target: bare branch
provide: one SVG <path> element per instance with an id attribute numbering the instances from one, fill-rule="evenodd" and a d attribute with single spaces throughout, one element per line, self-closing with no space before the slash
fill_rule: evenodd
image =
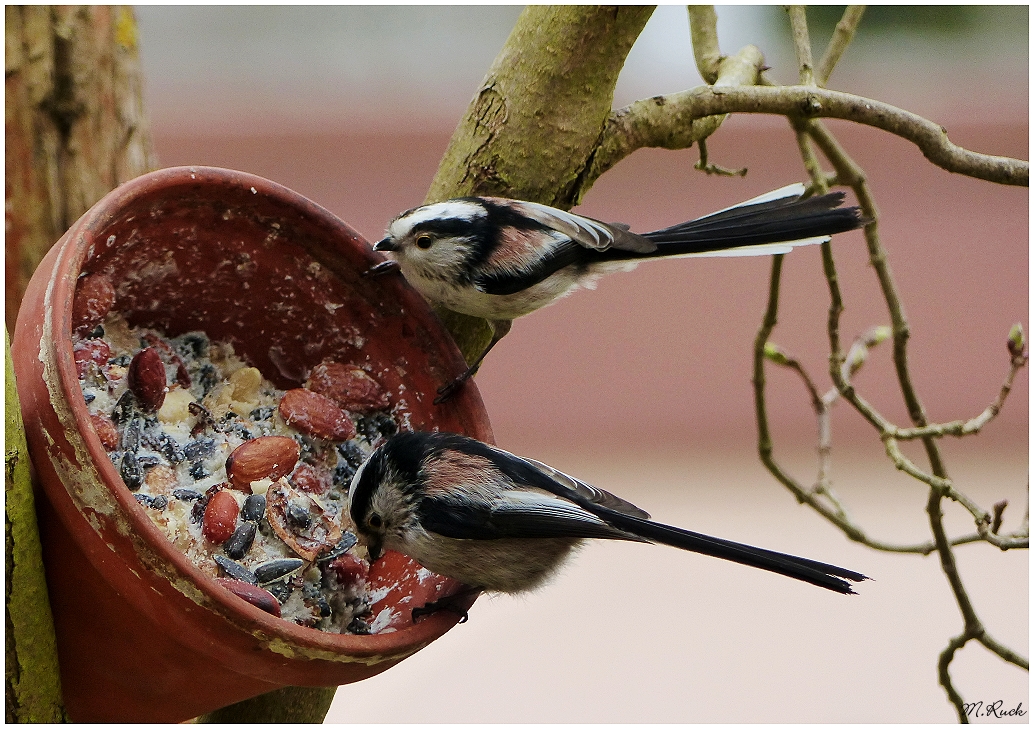
<path id="1" fill-rule="evenodd" d="M 799 362 L 790 357 L 770 343 L 768 339 L 777 322 L 778 301 L 782 256 L 774 256 L 770 283 L 768 304 L 754 344 L 754 372 L 753 376 L 759 457 L 770 473 L 792 493 L 799 503 L 806 504 L 839 529 L 850 539 L 880 551 L 929 555 L 938 548 L 935 542 L 906 545 L 888 543 L 869 537 L 862 528 L 852 521 L 843 505 L 831 490 L 820 482 L 812 491 L 805 488 L 779 465 L 773 454 L 773 447 L 767 417 L 764 366 L 766 360 L 792 368 L 802 377 L 817 410 L 828 416 L 828 407 L 834 395 L 827 393 L 827 397 L 816 400 L 818 394 L 813 382 Z M 951 546 L 984 541 L 982 534 L 976 533 L 950 540 Z M 1017 539 L 1022 535 L 1011 535 Z"/>
<path id="2" fill-rule="evenodd" d="M 709 174 L 715 174 L 721 176 L 738 176 L 742 177 L 746 175 L 748 171 L 746 167 L 734 169 L 727 168 L 708 162 L 707 139 L 701 139 L 697 142 L 699 153 L 699 159 L 693 168 Z"/>
<path id="3" fill-rule="evenodd" d="M 990 651 L 994 653 L 1004 660 L 1021 668 L 1029 671 L 1029 661 L 1025 658 L 1000 643 L 984 631 L 975 638 Z"/>
<path id="4" fill-rule="evenodd" d="M 601 159 L 595 163 L 605 170 L 639 147 L 683 148 L 696 139 L 691 131 L 695 121 L 707 116 L 731 113 L 761 113 L 782 115 L 794 119 L 838 118 L 881 129 L 913 142 L 930 162 L 946 170 L 1001 184 L 1027 186 L 1029 181 L 1029 164 L 1022 160 L 973 152 L 950 142 L 943 127 L 913 113 L 885 103 L 847 93 L 806 86 L 763 87 L 759 86 L 704 86 L 689 90 L 638 101 L 612 113 L 600 143 L 609 147 L 596 153 Z"/>
<path id="5" fill-rule="evenodd" d="M 822 58 L 816 68 L 816 80 L 819 85 L 825 87 L 835 67 L 853 38 L 865 10 L 865 6 L 856 5 L 847 7 L 841 19 L 837 24 L 832 37 Z"/>
<path id="6" fill-rule="evenodd" d="M 713 5 L 689 5 L 687 9 L 689 18 L 692 45 L 697 69 L 705 82 L 712 84 L 717 81 L 719 74 L 719 65 L 723 57 L 720 50 L 717 35 L 717 16 Z"/>
<path id="7" fill-rule="evenodd" d="M 581 190 L 585 191 L 605 172 L 637 149 L 645 147 L 656 147 L 668 149 L 683 149 L 711 135 L 725 118 L 723 112 L 716 115 L 686 115 L 688 109 L 670 108 L 672 96 L 657 96 L 634 102 L 630 105 L 611 113 L 605 125 L 598 144 L 591 157 L 581 182 Z M 755 46 L 746 46 L 734 55 L 721 59 L 715 87 L 708 86 L 703 88 L 730 88 L 734 86 L 757 83 L 764 61 L 762 53 Z"/>
<path id="8" fill-rule="evenodd" d="M 941 424 L 933 424 L 921 427 L 903 429 L 895 428 L 887 433 L 900 441 L 927 437 L 941 437 L 949 435 L 957 437 L 961 437 L 977 433 L 999 414 L 1011 389 L 1016 374 L 1027 362 L 1027 354 L 1012 357 L 1010 370 L 995 400 L 980 414 L 966 421 L 959 420 Z"/>
<path id="9" fill-rule="evenodd" d="M 811 47 L 806 15 L 806 8 L 802 5 L 791 5 L 785 7 L 790 19 L 793 43 L 799 69 L 799 82 L 805 86 L 815 86 L 815 80 Z"/>
<path id="10" fill-rule="evenodd" d="M 954 487 L 938 450 L 936 438 L 948 433 L 962 435 L 979 430 L 1000 412 L 1017 371 L 1026 364 L 1024 332 L 1018 324 L 1010 333 L 1008 341 L 1012 367 L 997 398 L 982 414 L 966 422 L 931 426 L 912 382 L 907 360 L 908 322 L 878 233 L 876 208 L 862 171 L 815 116 L 839 116 L 831 108 L 844 99 L 831 99 L 826 105 L 805 90 L 797 111 L 784 111 L 797 135 L 798 147 L 816 193 L 824 192 L 832 180 L 852 185 L 865 215 L 871 219 L 864 232 L 870 258 L 890 314 L 894 365 L 913 428 L 897 429 L 856 393 L 850 379 L 865 361 L 870 347 L 888 338 L 888 328 L 876 328 L 855 343 L 845 357 L 840 345 L 839 320 L 844 307 L 831 245 L 820 246 L 830 297 L 827 327 L 830 346 L 829 371 L 836 388 L 819 398 L 816 387 L 801 364 L 767 341 L 776 323 L 780 262 L 773 263 L 768 305 L 755 342 L 754 375 L 759 451 L 763 464 L 803 503 L 807 503 L 851 538 L 861 541 L 864 535 L 850 520 L 845 509 L 828 488 L 828 472 L 832 446 L 830 408 L 840 394 L 876 428 L 894 465 L 930 487 L 926 509 L 933 542 L 924 546 L 936 552 L 963 619 L 964 632 L 951 640 L 938 661 L 939 679 L 962 722 L 968 722 L 964 700 L 952 684 L 949 667 L 957 650 L 974 638 L 1004 660 L 1029 670 L 1027 660 L 987 635 L 958 572 L 953 546 L 984 540 L 1004 550 L 1029 547 L 1029 502 L 1021 530 L 1008 536 L 998 535 L 1006 502 L 995 504 L 993 517 Z M 765 407 L 763 364 L 764 358 L 798 372 L 810 394 L 819 422 L 819 479 L 813 490 L 807 492 L 775 463 Z M 873 109 L 866 103 L 865 111 L 876 111 L 875 125 L 914 141 L 931 161 L 944 167 L 945 151 L 956 171 L 975 172 L 974 160 L 981 157 L 988 167 L 974 176 L 1027 185 L 1028 165 L 974 154 L 951 145 L 943 128 L 931 134 L 931 123 L 897 109 Z M 813 83 L 807 24 L 803 8 L 790 6 L 789 13 L 803 86 Z M 941 505 L 945 497 L 955 500 L 970 512 L 976 523 L 976 534 L 950 540 L 945 532 Z M 824 84 L 859 20 L 860 13 L 847 13 L 838 28 L 846 37 L 833 40 L 823 59 L 821 77 Z M 902 454 L 895 435 L 902 432 L 921 439 L 931 466 L 928 473 Z M 824 172 L 812 146 L 813 140 L 824 152 L 836 171 L 832 176 Z M 1019 176 L 997 178 L 1003 166 L 1014 165 Z M 748 91 L 786 93 L 788 87 Z M 835 508 L 817 499 L 824 493 Z"/>
<path id="11" fill-rule="evenodd" d="M 966 632 L 949 640 L 947 647 L 939 656 L 938 665 L 939 682 L 944 689 L 950 702 L 954 707 L 957 713 L 959 723 L 969 723 L 964 701 L 962 697 L 954 687 L 948 670 L 955 653 L 965 645 L 970 638 Z"/>
<path id="12" fill-rule="evenodd" d="M 795 129 L 795 135 L 801 157 L 808 175 L 813 181 L 810 193 L 819 195 L 827 193 L 830 186 L 829 177 L 823 170 L 820 162 L 814 150 L 810 137 L 803 130 Z"/>
<path id="13" fill-rule="evenodd" d="M 955 489 L 947 475 L 932 433 L 920 433 L 929 426 L 922 406 L 912 385 L 907 366 L 906 349 L 909 327 L 874 223 L 866 227 L 865 234 L 870 256 L 888 307 L 893 325 L 895 364 L 903 395 L 918 437 L 922 437 L 931 465 L 931 473 L 925 473 L 902 455 L 894 438 L 888 436 L 889 430 L 881 430 L 888 454 L 898 467 L 931 486 L 927 509 L 936 552 L 964 621 L 964 633 L 951 641 L 939 659 L 940 682 L 957 711 L 960 721 L 967 721 L 963 699 L 952 684 L 948 668 L 955 652 L 969 640 L 974 638 L 1005 660 L 1027 669 L 1027 660 L 988 636 L 974 608 L 959 574 L 951 547 L 979 539 L 1004 549 L 1029 547 L 1028 522 L 1026 515 L 1021 530 L 1003 538 L 992 531 L 992 517 Z M 872 423 L 887 422 L 855 393 L 848 380 L 850 366 L 841 353 L 839 342 L 838 319 L 843 306 L 830 246 L 823 246 L 824 266 L 830 291 L 829 337 L 831 346 L 830 371 L 839 391 Z M 819 121 L 809 120 L 794 123 L 797 132 L 806 131 L 823 150 L 834 167 L 839 179 L 850 182 L 866 214 L 875 219 L 875 206 L 862 172 Z M 944 530 L 941 502 L 945 496 L 957 500 L 975 517 L 978 534 L 950 541 Z M 997 413 L 1010 389 L 1014 374 L 1025 362 L 1023 330 L 1015 326 L 1009 338 L 1012 367 L 998 398 L 973 424 L 982 426 Z M 810 164 L 808 169 L 818 169 L 817 164 Z"/>
<path id="14" fill-rule="evenodd" d="M 974 502 L 969 497 L 955 489 L 952 480 L 946 477 L 924 471 L 902 453 L 895 439 L 891 437 L 884 437 L 885 451 L 897 469 L 930 486 L 933 491 L 958 503 L 968 510 L 973 517 L 978 528 L 990 526 L 991 516 Z"/>
<path id="15" fill-rule="evenodd" d="M 997 535 L 1000 530 L 1004 516 L 1004 512 L 1008 505 L 1008 501 L 1004 499 L 995 503 L 993 507 L 993 517 L 990 529 L 992 534 Z"/>

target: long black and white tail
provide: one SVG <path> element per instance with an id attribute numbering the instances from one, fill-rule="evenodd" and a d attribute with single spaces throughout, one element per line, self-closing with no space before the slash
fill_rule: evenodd
<path id="1" fill-rule="evenodd" d="M 845 193 L 839 192 L 803 199 L 804 186 L 798 183 L 777 190 L 737 205 L 697 219 L 641 235 L 659 247 L 645 257 L 688 256 L 733 256 L 770 255 L 789 252 L 794 247 L 825 242 L 831 235 L 859 228 L 868 222 L 857 207 L 841 207 Z"/>
<path id="2" fill-rule="evenodd" d="M 843 594 L 855 594 L 850 584 L 868 579 L 866 575 L 830 564 L 721 539 L 607 509 L 595 508 L 594 512 L 613 526 L 654 542 L 727 560 L 773 572 L 810 583 Z"/>

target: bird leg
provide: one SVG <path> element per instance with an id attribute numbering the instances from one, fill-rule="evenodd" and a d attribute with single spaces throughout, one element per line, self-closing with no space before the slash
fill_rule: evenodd
<path id="1" fill-rule="evenodd" d="M 437 390 L 438 395 L 433 402 L 439 404 L 447 400 L 459 390 L 478 370 L 482 362 L 495 345 L 509 332 L 512 324 L 511 320 L 492 320 L 493 336 L 488 345 L 471 365 L 460 375 L 453 380 Z"/>

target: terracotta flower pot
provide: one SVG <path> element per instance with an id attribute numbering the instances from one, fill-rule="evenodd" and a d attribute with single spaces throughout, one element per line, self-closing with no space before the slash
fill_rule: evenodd
<path id="1" fill-rule="evenodd" d="M 73 721 L 179 721 L 287 685 L 328 686 L 357 681 L 378 674 L 442 636 L 458 619 L 444 611 L 412 624 L 408 608 L 459 590 L 458 583 L 444 578 L 420 579 L 415 563 L 394 553 L 375 563 L 370 586 L 391 588 L 375 610 L 398 605 L 389 631 L 367 636 L 324 633 L 275 618 L 216 585 L 170 544 L 126 488 L 91 425 L 73 361 L 71 318 L 73 294 L 80 273 L 105 272 L 116 285 L 116 307 L 132 324 L 160 328 L 171 336 L 197 329 L 233 343 L 238 353 L 281 388 L 298 387 L 308 370 L 329 355 L 369 363 L 408 415 L 408 427 L 465 433 L 487 441 L 493 435 L 477 389 L 470 384 L 443 405 L 432 405 L 435 389 L 465 368 L 460 354 L 425 302 L 399 276 L 363 277 L 361 273 L 381 259 L 358 234 L 318 205 L 270 181 L 235 171 L 194 167 L 161 170 L 124 184 L 96 204 L 65 235 L 44 260 L 32 280 L 19 315 L 12 350 L 30 450 L 41 487 L 40 520 L 67 709 Z"/>

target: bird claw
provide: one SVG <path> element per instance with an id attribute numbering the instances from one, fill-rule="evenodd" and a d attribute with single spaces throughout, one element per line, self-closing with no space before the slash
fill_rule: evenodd
<path id="1" fill-rule="evenodd" d="M 477 371 L 477 367 L 472 367 L 453 380 L 437 390 L 438 395 L 433 402 L 435 404 L 440 404 L 451 398 Z"/>
<path id="2" fill-rule="evenodd" d="M 412 609 L 412 619 L 413 623 L 417 622 L 418 618 L 433 614 L 445 610 L 461 616 L 457 624 L 466 623 L 469 617 L 467 610 L 463 609 L 456 605 L 453 596 L 427 603 L 423 606 Z"/>
<path id="3" fill-rule="evenodd" d="M 400 266 L 395 260 L 386 260 L 372 266 L 361 273 L 362 277 L 377 277 L 400 271 Z"/>

